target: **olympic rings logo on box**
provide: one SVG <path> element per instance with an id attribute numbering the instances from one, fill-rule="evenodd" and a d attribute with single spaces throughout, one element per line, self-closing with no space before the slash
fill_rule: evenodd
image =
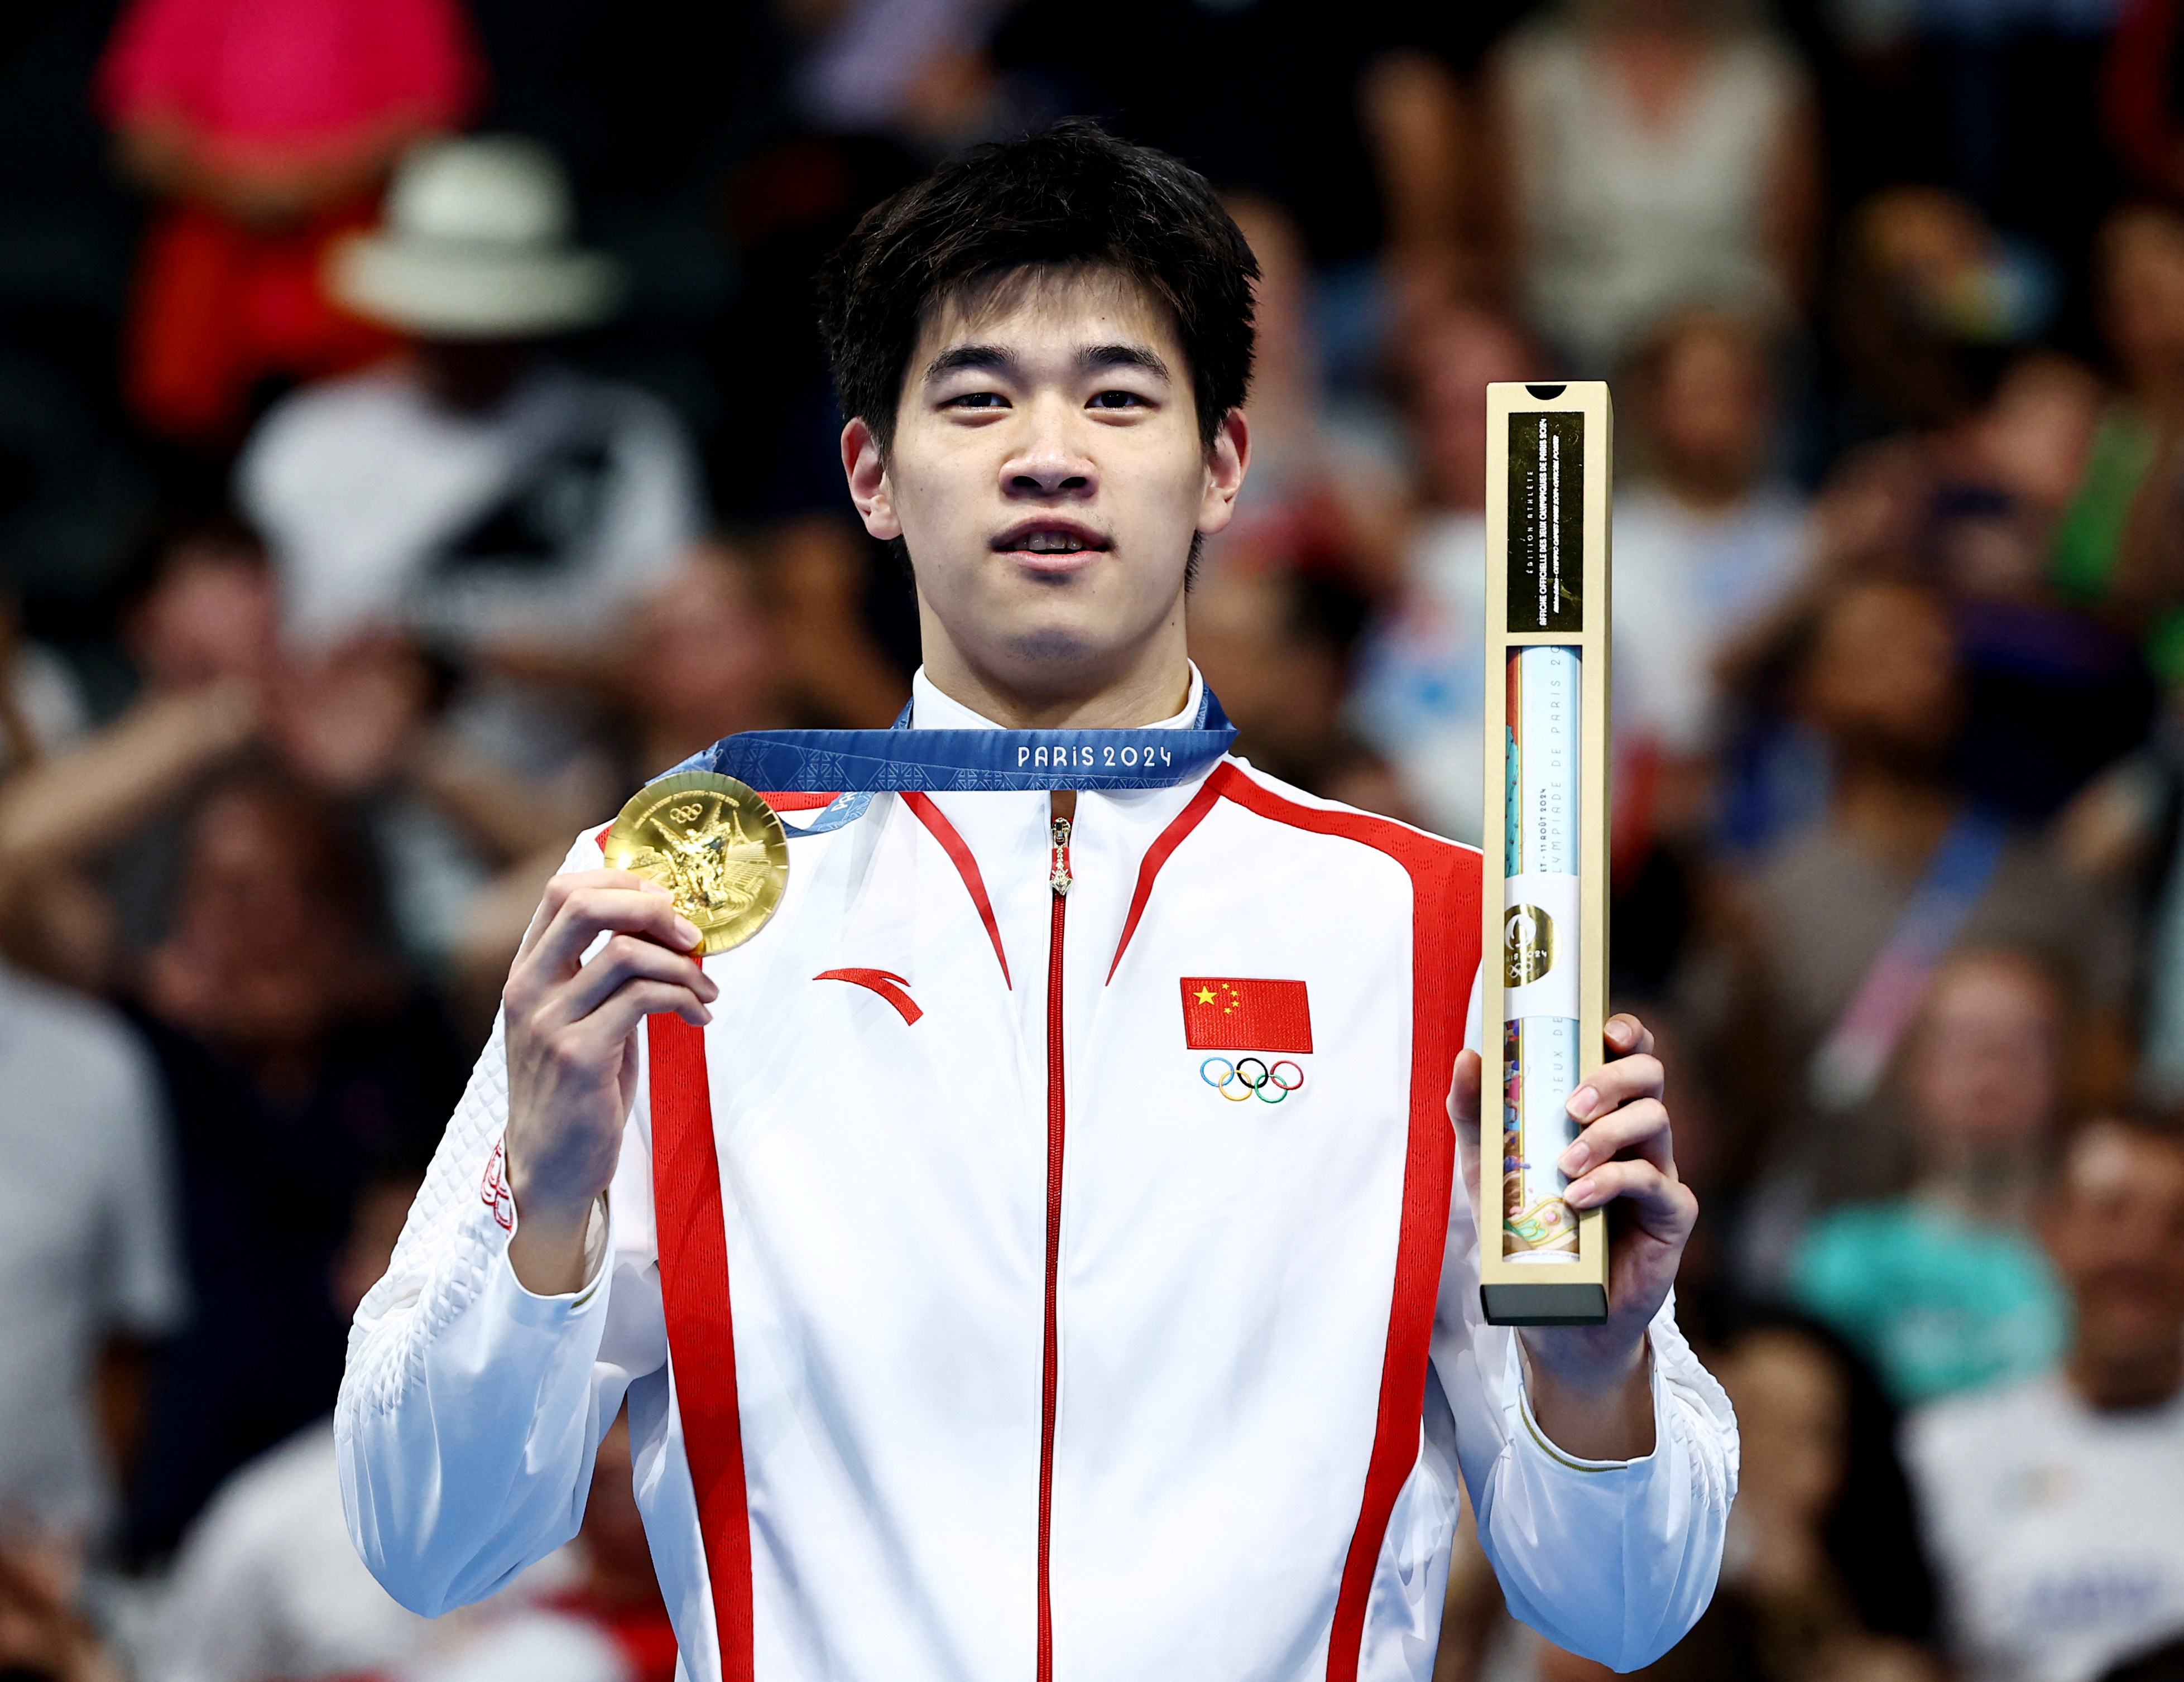
<path id="1" fill-rule="evenodd" d="M 1228 1101 L 1240 1103 L 1256 1098 L 1266 1104 L 1279 1104 L 1304 1084 L 1305 1074 L 1300 1065 L 1290 1059 L 1279 1060 L 1270 1066 L 1260 1057 L 1246 1055 L 1232 1062 L 1225 1058 L 1211 1055 L 1201 1061 L 1201 1078 Z M 1281 1070 L 1291 1070 L 1293 1078 L 1283 1078 Z M 1217 1067 L 1223 1072 L 1217 1077 L 1212 1072 Z"/>

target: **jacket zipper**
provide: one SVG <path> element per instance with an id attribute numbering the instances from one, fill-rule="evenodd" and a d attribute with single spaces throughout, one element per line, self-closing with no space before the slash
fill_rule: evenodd
<path id="1" fill-rule="evenodd" d="M 1067 898 L 1072 881 L 1069 846 L 1072 826 L 1068 818 L 1052 819 L 1050 883 L 1051 893 L 1050 961 L 1047 995 L 1047 1101 L 1048 1154 L 1042 1406 L 1039 1491 L 1037 1682 L 1051 1682 L 1053 1672 L 1050 1572 L 1053 1465 L 1058 1388 L 1058 1270 L 1065 1130 L 1063 1070 L 1062 961 Z"/>

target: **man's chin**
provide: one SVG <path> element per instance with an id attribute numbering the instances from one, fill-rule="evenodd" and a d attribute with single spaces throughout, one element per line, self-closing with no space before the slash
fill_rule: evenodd
<path id="1" fill-rule="evenodd" d="M 1045 670 L 1073 669 L 1097 666 L 1112 659 L 1120 652 L 1115 638 L 1102 638 L 1078 626 L 1047 625 L 1023 631 L 1006 639 L 1011 662 L 1021 667 Z"/>

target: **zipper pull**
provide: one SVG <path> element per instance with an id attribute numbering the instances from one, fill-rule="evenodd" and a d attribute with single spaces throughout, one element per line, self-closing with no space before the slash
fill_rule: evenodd
<path id="1" fill-rule="evenodd" d="M 1071 822 L 1065 818 L 1054 818 L 1050 827 L 1052 847 L 1050 861 L 1050 886 L 1055 896 L 1060 898 L 1067 896 L 1072 883 L 1069 855 L 1069 844 L 1072 828 Z"/>

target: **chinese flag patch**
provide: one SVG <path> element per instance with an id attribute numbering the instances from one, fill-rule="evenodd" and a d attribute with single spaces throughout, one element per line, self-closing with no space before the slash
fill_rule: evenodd
<path id="1" fill-rule="evenodd" d="M 1191 1050 L 1310 1053 L 1312 1044 L 1306 985 L 1302 980 L 1201 977 L 1181 978 L 1181 997 L 1187 1047 Z"/>

